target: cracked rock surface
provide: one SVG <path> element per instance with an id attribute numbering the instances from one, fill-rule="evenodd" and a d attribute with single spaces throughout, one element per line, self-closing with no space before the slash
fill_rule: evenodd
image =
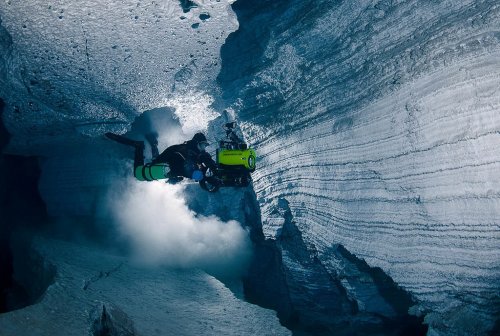
<path id="1" fill-rule="evenodd" d="M 0 334 L 5 336 L 42 335 L 102 335 L 103 330 L 113 331 L 118 335 L 227 335 L 231 334 L 246 335 L 290 335 L 289 331 L 280 326 L 274 312 L 242 301 L 220 282 L 202 271 L 159 268 L 143 268 L 135 266 L 126 259 L 92 247 L 53 240 L 40 239 L 35 242 L 35 249 L 45 258 L 53 263 L 57 269 L 55 280 L 39 303 L 23 309 L 0 315 Z M 91 283 L 85 290 L 81 285 L 86 283 Z"/>

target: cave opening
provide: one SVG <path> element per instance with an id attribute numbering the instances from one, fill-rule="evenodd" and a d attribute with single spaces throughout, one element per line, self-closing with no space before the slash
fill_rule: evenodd
<path id="1" fill-rule="evenodd" d="M 10 136 L 1 118 L 5 107 L 4 101 L 0 98 L 0 146 L 1 150 L 0 159 L 0 211 L 2 219 L 0 223 L 0 281 L 0 314 L 25 307 L 35 303 L 40 299 L 48 287 L 53 283 L 56 273 L 54 266 L 47 262 L 31 248 L 31 241 L 33 233 L 46 227 L 48 221 L 48 217 L 45 205 L 38 191 L 38 182 L 40 175 L 40 169 L 37 157 L 28 157 L 3 153 L 4 149 L 8 143 Z"/>

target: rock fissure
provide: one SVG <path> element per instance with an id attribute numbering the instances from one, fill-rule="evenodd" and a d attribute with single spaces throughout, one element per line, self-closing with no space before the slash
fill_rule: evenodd
<path id="1" fill-rule="evenodd" d="M 94 313 L 94 317 L 92 321 L 91 332 L 91 336 L 135 336 L 139 335 L 136 331 L 133 322 L 128 315 L 116 306 L 114 305 L 103 303 Z"/>
<path id="2" fill-rule="evenodd" d="M 282 324 L 294 332 L 303 332 L 318 335 L 329 335 L 334 332 L 339 335 L 351 335 L 355 333 L 382 333 L 386 335 L 424 335 L 427 330 L 422 318 L 409 315 L 407 310 L 415 304 L 415 300 L 379 268 L 371 268 L 364 261 L 357 258 L 339 244 L 329 249 L 327 255 L 322 255 L 312 246 L 306 246 L 292 214 L 288 201 L 282 198 L 277 201 L 273 214 L 282 218 L 284 222 L 276 239 L 265 239 L 262 230 L 262 226 L 257 218 L 247 218 L 252 224 L 255 255 L 244 283 L 245 287 L 245 296 L 249 302 L 276 310 Z"/>
<path id="3" fill-rule="evenodd" d="M 123 265 L 123 263 L 119 264 L 113 268 L 107 271 L 100 271 L 94 276 L 88 279 L 84 280 L 82 288 L 83 290 L 87 290 L 92 284 L 97 282 L 102 279 L 109 277 L 113 274 L 119 271 L 120 269 Z"/>

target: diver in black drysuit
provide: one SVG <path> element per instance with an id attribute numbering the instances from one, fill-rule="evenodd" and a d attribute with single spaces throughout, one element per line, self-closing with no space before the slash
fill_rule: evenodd
<path id="1" fill-rule="evenodd" d="M 169 179 L 173 182 L 180 177 L 192 178 L 194 170 L 200 170 L 199 165 L 201 165 L 214 171 L 216 167 L 216 163 L 206 151 L 208 144 L 207 139 L 203 133 L 196 133 L 192 139 L 181 144 L 173 145 L 165 149 L 162 153 L 158 155 L 152 160 L 151 164 L 166 163 L 170 166 Z M 155 150 L 155 143 L 149 139 L 154 152 L 158 153 L 157 147 Z"/>
<path id="2" fill-rule="evenodd" d="M 104 135 L 110 139 L 126 145 L 135 147 L 134 164 L 134 176 L 141 181 L 150 181 L 159 179 L 168 178 L 170 183 L 175 183 L 181 180 L 185 177 L 199 181 L 205 177 L 209 168 L 213 174 L 217 169 L 217 165 L 211 157 L 206 151 L 208 144 L 206 137 L 203 133 L 196 133 L 192 139 L 181 144 L 173 145 L 165 149 L 160 155 L 157 147 L 158 143 L 156 133 L 150 133 L 145 136 L 151 146 L 153 160 L 149 163 L 145 164 L 144 159 L 144 150 L 145 146 L 143 141 L 136 141 L 115 133 L 108 132 Z"/>

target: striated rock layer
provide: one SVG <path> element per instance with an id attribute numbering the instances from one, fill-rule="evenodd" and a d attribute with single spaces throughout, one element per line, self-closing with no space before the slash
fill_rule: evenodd
<path id="1" fill-rule="evenodd" d="M 500 312 L 500 101 L 500 5 L 494 1 L 446 1 L 432 2 L 410 1 L 261 1 L 258 7 L 251 1 L 240 0 L 233 5 L 240 23 L 239 30 L 229 36 L 222 50 L 223 67 L 218 78 L 225 97 L 244 122 L 243 129 L 248 141 L 256 147 L 260 157 L 259 168 L 254 174 L 254 186 L 262 212 L 263 228 L 266 238 L 279 239 L 285 222 L 277 200 L 285 200 L 306 245 L 332 274 L 337 274 L 343 267 L 331 256 L 339 243 L 372 266 L 379 266 L 420 302 L 411 312 L 424 314 L 430 326 L 429 334 L 488 334 Z M 351 287 L 348 278 L 343 283 L 348 293 Z"/>

